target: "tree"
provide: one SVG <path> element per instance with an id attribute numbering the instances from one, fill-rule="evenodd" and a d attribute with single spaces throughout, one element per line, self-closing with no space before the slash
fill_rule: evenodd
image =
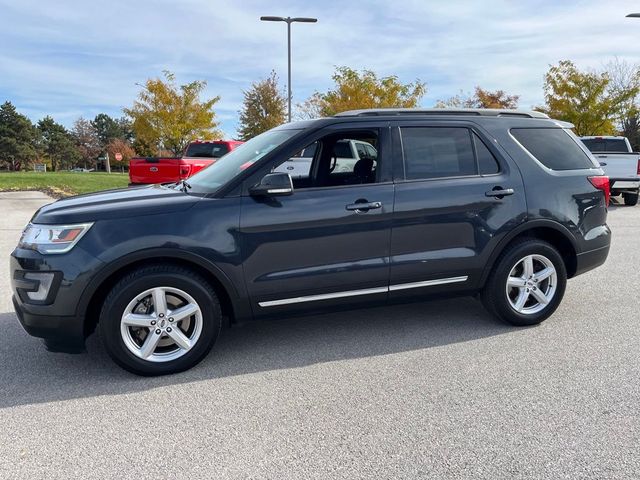
<path id="1" fill-rule="evenodd" d="M 380 77 L 374 72 L 366 69 L 360 72 L 344 66 L 337 68 L 332 78 L 335 84 L 333 88 L 325 93 L 315 92 L 306 102 L 298 106 L 302 117 L 313 118 L 320 116 L 331 116 L 343 111 L 358 109 L 381 108 L 412 108 L 417 106 L 426 92 L 426 84 L 417 80 L 412 83 L 404 84 L 400 82 L 397 76 Z"/>
<path id="2" fill-rule="evenodd" d="M 153 146 L 156 151 L 160 149 L 168 149 L 176 155 L 180 154 L 191 140 L 198 137 L 216 137 L 221 135 L 216 129 L 218 125 L 213 107 L 220 100 L 219 96 L 206 100 L 201 101 L 200 97 L 206 86 L 206 81 L 196 81 L 183 85 L 178 86 L 172 73 L 164 71 L 164 80 L 159 78 L 147 80 L 143 89 L 131 108 L 124 109 L 125 114 L 131 118 L 136 141 L 143 145 Z"/>
<path id="3" fill-rule="evenodd" d="M 616 133 L 615 123 L 623 113 L 630 100 L 637 96 L 640 86 L 637 82 L 620 90 L 611 85 L 611 79 L 608 72 L 581 72 L 571 61 L 565 60 L 551 67 L 545 76 L 544 92 L 546 105 L 540 109 L 552 117 L 573 123 L 575 127 L 575 133 L 580 136 L 591 135 L 610 135 Z"/>
<path id="4" fill-rule="evenodd" d="M 81 161 L 84 163 L 86 169 L 88 164 L 93 164 L 102 151 L 102 147 L 97 130 L 92 122 L 81 117 L 74 122 L 71 134 L 78 149 Z"/>
<path id="5" fill-rule="evenodd" d="M 17 112 L 15 107 L 8 101 L 0 106 L 0 164 L 4 168 L 15 170 L 31 162 L 38 156 L 35 148 L 36 132 L 34 127 L 30 120 L 25 116 Z"/>
<path id="6" fill-rule="evenodd" d="M 41 153 L 50 160 L 53 171 L 63 168 L 68 168 L 80 160 L 80 152 L 74 143 L 73 138 L 65 128 L 53 120 L 49 115 L 38 122 L 37 127 L 40 137 L 39 141 Z"/>
<path id="7" fill-rule="evenodd" d="M 286 107 L 287 101 L 284 92 L 279 88 L 277 75 L 273 70 L 268 78 L 253 83 L 249 90 L 243 92 L 244 98 L 242 110 L 239 112 L 240 116 L 239 138 L 244 141 L 286 122 Z"/>
<path id="8" fill-rule="evenodd" d="M 618 59 L 617 58 L 606 65 L 605 70 L 609 73 L 611 90 L 617 94 L 621 94 L 626 91 L 630 91 L 637 87 L 640 80 L 640 67 Z M 626 103 L 622 108 L 620 117 L 617 122 L 617 126 L 620 131 L 620 134 L 628 138 L 634 150 L 637 151 L 640 149 L 640 110 L 638 104 L 638 93 L 633 97 L 629 97 Z"/>
<path id="9" fill-rule="evenodd" d="M 133 134 L 131 122 L 126 117 L 115 119 L 104 113 L 99 113 L 91 122 L 97 133 L 98 138 L 102 147 L 105 148 L 110 141 L 117 138 L 130 142 L 133 140 Z"/>
<path id="10" fill-rule="evenodd" d="M 506 109 L 514 109 L 518 107 L 519 95 L 510 95 L 502 90 L 489 91 L 476 85 L 473 96 L 465 95 L 461 92 L 457 95 L 446 100 L 441 100 L 436 103 L 436 108 L 483 108 Z"/>
<path id="11" fill-rule="evenodd" d="M 114 159 L 110 164 L 114 167 L 123 167 L 127 165 L 130 159 L 136 155 L 136 153 L 129 143 L 125 140 L 121 138 L 114 138 L 107 144 L 106 151 L 109 155 L 110 159 Z M 118 153 L 122 155 L 122 160 L 120 161 L 115 160 Z"/>

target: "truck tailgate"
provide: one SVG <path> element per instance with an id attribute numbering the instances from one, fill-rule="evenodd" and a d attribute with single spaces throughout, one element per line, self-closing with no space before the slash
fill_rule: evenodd
<path id="1" fill-rule="evenodd" d="M 636 153 L 606 153 L 595 153 L 593 154 L 601 165 L 607 175 L 612 179 L 637 179 L 639 176 L 639 166 L 640 155 Z"/>
<path id="2" fill-rule="evenodd" d="M 180 158 L 134 158 L 130 160 L 129 171 L 130 183 L 135 184 L 151 184 L 171 182 L 176 182 L 180 180 L 181 167 L 182 161 Z"/>

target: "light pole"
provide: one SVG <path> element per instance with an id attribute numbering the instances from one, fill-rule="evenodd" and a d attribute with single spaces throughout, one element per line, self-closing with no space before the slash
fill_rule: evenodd
<path id="1" fill-rule="evenodd" d="M 288 89 L 288 121 L 291 122 L 291 101 L 292 97 L 291 88 L 291 24 L 295 22 L 308 23 L 313 23 L 317 22 L 317 18 L 301 17 L 288 17 L 266 16 L 261 16 L 260 19 L 262 21 L 287 22 L 287 34 L 288 56 L 288 79 L 287 83 Z"/>

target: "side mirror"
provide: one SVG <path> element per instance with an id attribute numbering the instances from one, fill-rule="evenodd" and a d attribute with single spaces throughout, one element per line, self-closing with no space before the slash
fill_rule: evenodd
<path id="1" fill-rule="evenodd" d="M 291 177 L 288 173 L 278 172 L 265 175 L 260 182 L 249 189 L 250 196 L 284 196 L 293 194 L 293 183 Z"/>

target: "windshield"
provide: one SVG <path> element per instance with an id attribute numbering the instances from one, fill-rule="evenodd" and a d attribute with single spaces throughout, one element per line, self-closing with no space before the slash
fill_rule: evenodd
<path id="1" fill-rule="evenodd" d="M 214 191 L 231 180 L 237 175 L 300 131 L 296 129 L 286 129 L 282 130 L 271 130 L 257 136 L 233 150 L 216 162 L 188 179 L 189 185 L 196 191 L 210 192 Z"/>
<path id="2" fill-rule="evenodd" d="M 219 158 L 229 152 L 229 148 L 227 144 L 223 143 L 212 143 L 208 142 L 206 143 L 193 143 L 189 145 L 185 154 L 186 157 L 198 157 L 215 158 Z"/>

